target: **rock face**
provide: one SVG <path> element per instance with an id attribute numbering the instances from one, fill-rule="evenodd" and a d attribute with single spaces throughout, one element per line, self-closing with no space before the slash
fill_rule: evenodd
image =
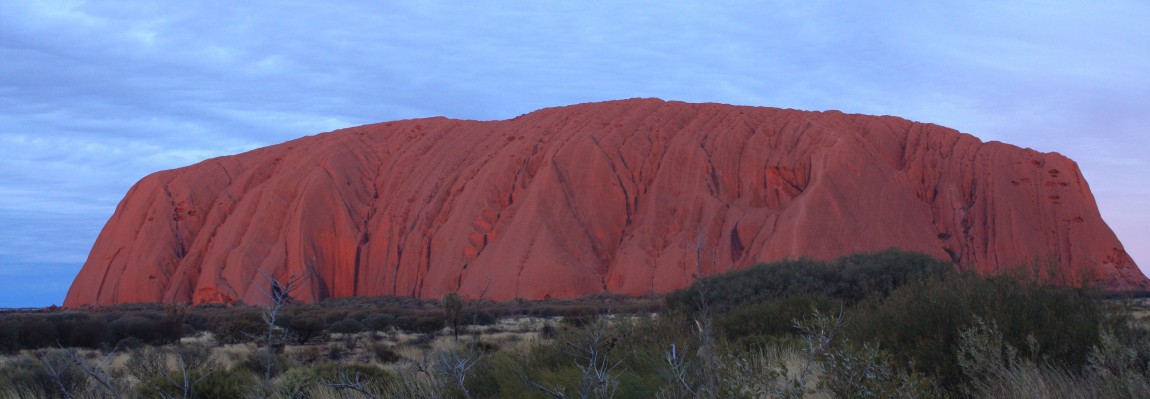
<path id="1" fill-rule="evenodd" d="M 1068 278 L 1099 280 L 1112 289 L 1146 288 L 1148 282 L 1099 215 L 1092 194 L 1074 162 L 1062 156 L 990 142 L 943 127 L 896 118 L 637 99 L 545 109 L 505 121 L 480 122 L 433 118 L 374 124 L 326 133 L 147 176 L 128 192 L 101 234 L 65 299 L 67 307 L 142 302 L 263 303 L 272 279 L 305 276 L 297 296 L 308 302 L 330 297 L 395 295 L 436 298 L 455 290 L 465 297 L 490 299 L 572 297 L 604 292 L 640 295 L 665 292 L 686 286 L 698 277 L 766 261 L 803 257 L 820 259 L 895 247 L 953 260 L 961 267 L 991 274 L 1013 265 L 1034 264 L 1043 272 Z"/>

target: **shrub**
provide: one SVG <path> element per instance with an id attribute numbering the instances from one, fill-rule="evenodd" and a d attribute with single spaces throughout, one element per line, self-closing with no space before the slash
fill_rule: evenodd
<path id="1" fill-rule="evenodd" d="M 0 353 L 4 353 L 13 352 L 20 349 L 20 324 L 11 318 L 7 317 L 0 317 Z"/>
<path id="2" fill-rule="evenodd" d="M 159 347 L 151 346 L 145 346 L 134 349 L 129 352 L 129 357 L 125 364 L 126 370 L 140 381 L 148 381 L 160 378 L 169 374 L 168 359 L 168 352 Z"/>
<path id="3" fill-rule="evenodd" d="M 433 334 L 437 333 L 445 328 L 445 317 L 441 314 L 433 314 L 431 315 L 423 316 L 410 321 L 410 324 L 404 326 L 404 329 L 414 333 L 429 334 Z"/>
<path id="4" fill-rule="evenodd" d="M 214 323 L 212 332 L 217 340 L 222 343 L 237 343 L 250 342 L 263 335 L 267 330 L 267 326 L 260 317 L 259 313 L 249 312 L 238 312 L 235 316 L 229 319 L 218 321 Z"/>
<path id="5" fill-rule="evenodd" d="M 107 324 L 114 340 L 118 341 L 128 337 L 132 337 L 149 344 L 164 344 L 172 341 L 164 321 L 158 318 L 151 318 L 146 315 L 130 314 L 116 319 Z"/>
<path id="6" fill-rule="evenodd" d="M 579 328 L 585 326 L 600 317 L 596 308 L 589 306 L 574 306 L 563 309 L 561 313 L 562 318 L 561 321 L 562 324 L 570 327 Z"/>
<path id="7" fill-rule="evenodd" d="M 819 385 L 827 390 L 836 398 L 935 398 L 941 394 L 931 381 L 923 375 L 898 368 L 892 356 L 874 345 L 866 344 L 859 346 L 844 344 L 827 354 L 820 362 L 823 368 L 823 377 Z"/>
<path id="8" fill-rule="evenodd" d="M 329 325 L 348 318 L 349 311 L 337 309 L 335 310 L 330 310 L 322 314 L 325 322 Z"/>
<path id="9" fill-rule="evenodd" d="M 397 319 L 393 315 L 386 313 L 378 313 L 370 315 L 363 320 L 363 323 L 366 329 L 370 331 L 382 331 L 393 325 Z"/>
<path id="10" fill-rule="evenodd" d="M 377 391 L 382 390 L 395 383 L 397 379 L 385 370 L 381 368 L 363 364 L 342 365 L 331 363 L 304 367 L 299 367 L 286 372 L 274 382 L 275 397 L 289 398 L 304 397 L 309 389 L 321 385 L 345 383 L 358 381 L 368 390 Z"/>
<path id="11" fill-rule="evenodd" d="M 183 344 L 176 347 L 175 354 L 178 358 L 183 361 L 186 367 L 192 369 L 205 368 L 213 365 L 211 350 L 208 346 L 200 344 Z"/>
<path id="12" fill-rule="evenodd" d="M 297 344 L 301 345 L 305 344 L 315 338 L 320 337 L 324 332 L 327 326 L 317 312 L 293 312 L 284 324 L 292 334 Z"/>
<path id="13" fill-rule="evenodd" d="M 331 324 L 328 329 L 331 333 L 352 334 L 364 331 L 364 326 L 358 321 L 351 319 L 344 319 Z"/>
<path id="14" fill-rule="evenodd" d="M 725 314 L 716 317 L 716 324 L 728 339 L 747 342 L 754 341 L 754 337 L 767 336 L 795 335 L 799 332 L 795 328 L 794 321 L 802 318 L 816 309 L 825 313 L 834 313 L 841 305 L 834 300 L 822 295 L 798 295 L 789 297 L 769 300 L 760 303 L 744 304 L 735 307 Z"/>
<path id="15" fill-rule="evenodd" d="M 86 317 L 71 322 L 65 345 L 75 347 L 98 348 L 112 341 L 112 334 L 107 322 L 101 318 Z"/>
<path id="16" fill-rule="evenodd" d="M 935 278 L 901 287 L 884 300 L 873 300 L 853 310 L 848 330 L 853 339 L 860 342 L 876 342 L 904 362 L 912 361 L 916 369 L 938 378 L 943 385 L 951 388 L 961 386 L 965 382 L 956 357 L 960 333 L 973 325 L 976 317 L 994 324 L 1001 331 L 1006 343 L 1016 348 L 1034 348 L 1024 354 L 1035 360 L 1047 361 L 1075 368 L 1084 365 L 1090 348 L 1098 342 L 1100 328 L 1107 319 L 1094 295 L 1086 290 L 1029 283 L 1006 277 L 983 277 L 970 274 L 959 274 L 944 278 Z"/>
<path id="17" fill-rule="evenodd" d="M 0 375 L 0 387 L 7 385 L 20 392 L 31 393 L 35 397 L 44 397 L 51 398 L 63 396 L 60 388 L 61 384 L 72 393 L 81 389 L 87 383 L 87 377 L 76 367 L 71 367 L 70 361 L 62 357 L 63 353 L 56 350 L 47 350 L 40 355 L 47 356 L 43 360 L 52 362 L 55 366 L 60 366 L 60 374 L 58 379 L 49 374 L 43 365 L 42 360 L 25 355 L 14 357 L 6 362 Z"/>
<path id="18" fill-rule="evenodd" d="M 1021 358 L 1017 349 L 1005 342 L 1001 332 L 995 324 L 978 320 L 973 327 L 966 329 L 960 334 L 959 363 L 968 382 L 964 387 L 963 393 L 973 397 L 1030 398 L 1139 398 L 1150 397 L 1150 377 L 1145 368 L 1145 363 L 1137 360 L 1138 354 L 1148 349 L 1140 344 L 1128 346 L 1106 331 L 1101 334 L 1099 345 L 1092 348 L 1088 364 L 1080 373 L 1064 365 L 1045 363 L 1038 364 Z"/>
<path id="19" fill-rule="evenodd" d="M 259 350 L 253 351 L 244 358 L 235 366 L 246 369 L 253 373 L 262 377 L 267 370 L 268 358 L 266 352 Z M 281 374 L 294 367 L 295 365 L 292 359 L 284 355 L 276 355 L 271 359 L 274 363 L 272 369 L 272 377 Z"/>
<path id="20" fill-rule="evenodd" d="M 840 258 L 830 263 L 805 259 L 784 261 L 761 265 L 703 278 L 685 289 L 668 294 L 665 299 L 668 308 L 675 310 L 685 310 L 693 313 L 699 310 L 700 298 L 704 297 L 710 310 L 718 314 L 724 313 L 742 304 L 764 302 L 769 300 L 804 295 L 819 295 L 839 300 L 851 305 L 871 296 L 884 297 L 898 287 L 909 282 L 952 273 L 954 269 L 952 265 L 920 253 L 906 252 L 892 249 L 874 253 L 861 253 Z"/>
<path id="21" fill-rule="evenodd" d="M 190 371 L 188 381 L 199 381 L 190 388 L 191 398 L 203 399 L 216 398 L 243 398 L 259 383 L 256 377 L 251 371 L 240 367 L 226 368 L 212 367 L 212 368 Z M 153 379 L 138 386 L 137 391 L 141 398 L 183 397 L 182 387 L 175 385 L 173 381 L 180 382 L 184 381 L 184 375 L 178 372 L 174 372 L 170 375 Z"/>
<path id="22" fill-rule="evenodd" d="M 378 360 L 382 363 L 396 363 L 404 358 L 393 350 L 389 344 L 377 343 L 372 345 L 371 349 Z"/>
<path id="23" fill-rule="evenodd" d="M 25 317 L 20 321 L 19 342 L 21 347 L 26 348 L 43 348 L 57 345 L 58 337 L 56 327 L 51 323 L 39 317 Z"/>
<path id="24" fill-rule="evenodd" d="M 138 339 L 134 337 L 127 337 L 116 342 L 115 347 L 119 350 L 127 350 L 136 349 L 142 347 L 146 345 Z"/>
<path id="25" fill-rule="evenodd" d="M 489 356 L 482 357 L 477 363 L 467 381 L 468 391 L 478 397 L 492 398 L 496 397 L 511 398 L 526 398 L 537 397 L 538 391 L 518 376 L 525 375 L 522 362 L 514 354 L 506 352 L 498 352 Z"/>
<path id="26" fill-rule="evenodd" d="M 464 316 L 465 320 L 472 325 L 483 326 L 493 325 L 498 320 L 496 316 L 486 311 L 467 311 Z"/>

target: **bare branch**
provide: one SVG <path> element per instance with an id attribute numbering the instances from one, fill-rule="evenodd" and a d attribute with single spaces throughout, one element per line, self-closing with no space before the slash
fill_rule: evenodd
<path id="1" fill-rule="evenodd" d="M 111 394 L 113 398 L 122 398 L 123 396 L 120 392 L 119 387 L 114 384 L 114 379 L 108 374 L 107 369 L 116 354 L 117 349 L 113 348 L 97 365 L 93 366 L 83 359 L 82 360 L 74 350 L 66 350 L 66 353 L 72 360 L 76 364 L 90 377 L 94 379 L 97 383 Z"/>
<path id="2" fill-rule="evenodd" d="M 481 354 L 472 347 L 466 354 L 458 349 L 436 351 L 437 356 L 436 371 L 440 374 L 449 379 L 458 388 L 465 398 L 471 399 L 471 395 L 465 384 L 466 378 L 471 369 L 476 365 L 481 358 Z"/>
<path id="3" fill-rule="evenodd" d="M 270 289 L 266 290 L 260 285 L 255 286 L 270 302 L 264 309 L 262 318 L 267 326 L 264 342 L 265 346 L 265 368 L 262 395 L 266 398 L 271 397 L 272 391 L 271 382 L 275 365 L 275 348 L 286 339 L 286 330 L 277 339 L 276 332 L 279 315 L 284 306 L 292 302 L 292 293 L 302 286 L 305 276 L 291 274 L 285 282 L 281 282 L 265 272 L 259 272 L 269 283 Z"/>
<path id="4" fill-rule="evenodd" d="M 64 374 L 70 363 L 67 359 L 63 359 L 55 353 L 42 350 L 38 350 L 37 354 L 44 368 L 52 378 L 54 383 L 56 384 L 66 399 L 73 399 L 74 397 L 64 383 Z M 64 364 L 57 364 L 61 360 L 65 360 Z"/>
<path id="5" fill-rule="evenodd" d="M 349 378 L 346 371 L 341 372 L 339 382 L 331 383 L 327 385 L 337 390 L 350 390 L 358 393 L 369 399 L 378 399 L 378 397 L 370 392 L 367 388 L 365 383 L 361 379 L 360 375 L 356 373 L 353 378 Z"/>

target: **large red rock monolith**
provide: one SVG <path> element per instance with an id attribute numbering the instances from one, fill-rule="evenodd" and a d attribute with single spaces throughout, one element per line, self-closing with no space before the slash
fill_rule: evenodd
<path id="1" fill-rule="evenodd" d="M 1029 263 L 1054 276 L 1095 279 L 1111 289 L 1145 288 L 1149 283 L 1100 216 L 1091 193 L 1075 162 L 1055 153 L 1042 153 L 900 118 L 637 99 L 545 109 L 505 121 L 466 121 L 437 118 L 397 121 L 344 129 L 149 175 L 128 192 L 105 227 L 65 299 L 68 307 L 139 302 L 263 303 L 272 277 L 307 276 L 296 295 L 307 302 L 332 297 L 393 295 L 437 298 L 449 292 L 495 300 L 574 297 L 605 292 L 635 295 L 660 293 L 686 286 L 697 277 L 768 261 L 802 257 L 821 259 L 894 247 L 952 260 L 960 267 L 990 273 Z"/>

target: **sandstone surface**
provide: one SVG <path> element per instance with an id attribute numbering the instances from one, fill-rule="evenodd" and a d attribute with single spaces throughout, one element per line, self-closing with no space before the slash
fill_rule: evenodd
<path id="1" fill-rule="evenodd" d="M 99 236 L 65 300 L 67 307 L 141 302 L 264 303 L 270 277 L 306 276 L 296 296 L 309 302 L 331 297 L 395 295 L 437 298 L 453 290 L 465 297 L 497 300 L 577 297 L 594 293 L 651 294 L 682 288 L 698 277 L 766 261 L 803 257 L 827 259 L 855 252 L 898 247 L 952 260 L 960 267 L 991 274 L 1019 264 L 1033 264 L 1050 275 L 1097 280 L 1110 289 L 1146 288 L 1149 283 L 1100 216 L 1088 186 L 1076 164 L 1066 157 L 979 139 L 948 128 L 891 117 L 634 99 L 545 109 L 504 121 L 470 121 L 434 118 L 388 122 L 334 131 L 146 176 L 128 192 Z"/>

